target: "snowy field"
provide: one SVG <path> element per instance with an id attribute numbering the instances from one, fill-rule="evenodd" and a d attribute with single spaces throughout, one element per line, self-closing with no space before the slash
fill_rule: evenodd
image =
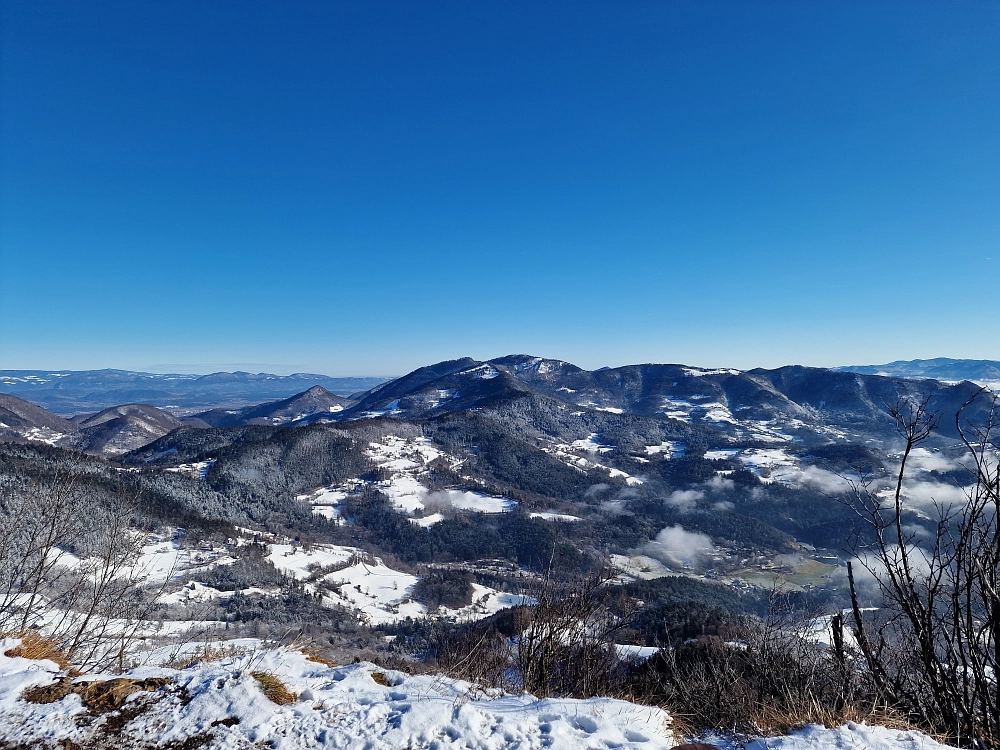
<path id="1" fill-rule="evenodd" d="M 367 556 L 356 548 L 327 545 L 316 545 L 307 550 L 288 544 L 273 544 L 268 559 L 281 571 L 299 580 L 306 581 L 306 590 L 312 593 L 318 592 L 317 583 L 334 585 L 340 593 L 324 596 L 324 603 L 329 606 L 339 605 L 355 611 L 363 622 L 372 626 L 399 621 L 407 617 L 420 618 L 429 615 L 424 605 L 411 599 L 413 589 L 419 579 L 415 576 L 388 568 L 380 558 Z M 435 617 L 466 621 L 482 619 L 508 607 L 536 603 L 531 597 L 501 592 L 485 586 L 473 584 L 472 604 L 459 609 L 438 609 Z"/>
<path id="2" fill-rule="evenodd" d="M 317 488 L 296 498 L 312 505 L 312 513 L 332 519 L 340 518 L 339 504 L 347 497 L 360 491 L 365 484 L 370 484 L 388 497 L 396 509 L 408 514 L 421 513 L 410 521 L 425 528 L 443 520 L 447 516 L 441 511 L 448 510 L 487 513 L 501 513 L 511 511 L 518 503 L 508 498 L 493 496 L 480 492 L 453 489 L 431 492 L 423 482 L 430 473 L 426 466 L 437 459 L 444 459 L 454 471 L 463 463 L 457 458 L 435 448 L 427 438 L 414 438 L 406 439 L 390 436 L 380 443 L 370 443 L 367 454 L 388 478 L 373 482 L 355 479 L 340 484 Z"/>
<path id="3" fill-rule="evenodd" d="M 602 454 L 612 451 L 613 447 L 604 445 L 598 442 L 598 433 L 591 433 L 587 438 L 575 441 L 571 444 L 556 442 L 539 445 L 541 449 L 571 467 L 584 472 L 595 469 L 601 469 L 608 472 L 612 478 L 623 478 L 628 485 L 635 486 L 643 484 L 645 480 L 641 477 L 636 477 L 616 468 L 605 465 L 595 459 Z"/>

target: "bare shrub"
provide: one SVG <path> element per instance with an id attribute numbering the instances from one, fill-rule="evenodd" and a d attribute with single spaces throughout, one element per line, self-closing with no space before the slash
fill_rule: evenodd
<path id="1" fill-rule="evenodd" d="M 859 718 L 853 707 L 859 695 L 855 692 L 845 696 L 842 675 L 834 655 L 806 632 L 811 624 L 805 619 L 771 618 L 767 620 L 746 617 L 727 628 L 722 635 L 693 639 L 674 648 L 664 648 L 640 671 L 639 680 L 649 680 L 649 695 L 696 729 L 719 728 L 748 733 L 767 732 L 782 733 L 793 727 L 815 722 L 828 723 L 842 717 Z"/>
<path id="2" fill-rule="evenodd" d="M 980 391 L 959 410 L 954 421 L 966 448 L 967 462 L 973 482 L 963 503 L 934 503 L 934 530 L 928 539 L 919 537 L 908 524 L 906 485 L 908 462 L 914 449 L 928 439 L 938 426 L 938 416 L 930 411 L 927 401 L 897 403 L 890 411 L 906 447 L 888 500 L 867 477 L 854 484 L 853 506 L 862 524 L 856 547 L 859 559 L 877 586 L 882 610 L 872 614 L 862 613 L 853 569 L 849 569 L 855 636 L 869 673 L 881 697 L 924 728 L 947 737 L 953 743 L 981 748 L 1000 748 L 1000 692 L 996 683 L 1000 670 L 1000 466 L 996 427 L 999 398 Z M 963 420 L 963 412 L 978 398 L 992 398 L 985 422 L 976 426 Z"/>
<path id="3" fill-rule="evenodd" d="M 615 635 L 632 625 L 638 607 L 635 602 L 626 602 L 623 609 L 619 596 L 615 607 L 610 606 L 615 593 L 607 587 L 613 576 L 608 570 L 584 579 L 558 581 L 547 574 L 537 590 L 537 605 L 509 610 L 490 623 L 447 634 L 437 648 L 436 656 L 439 664 L 449 674 L 485 687 L 514 691 L 525 690 L 537 696 L 589 697 L 596 695 L 626 696 L 628 666 L 618 658 L 614 643 Z"/>
<path id="4" fill-rule="evenodd" d="M 152 612 L 156 596 L 145 589 L 145 575 L 136 566 L 146 536 L 141 529 L 138 492 L 123 480 L 113 495 L 93 498 L 75 475 L 58 475 L 45 485 L 8 486 L 0 498 L 0 513 L 4 518 L 0 533 L 0 632 L 24 633 L 39 627 L 48 638 L 58 643 L 68 661 L 80 667 L 124 670 L 127 651 L 142 625 Z"/>

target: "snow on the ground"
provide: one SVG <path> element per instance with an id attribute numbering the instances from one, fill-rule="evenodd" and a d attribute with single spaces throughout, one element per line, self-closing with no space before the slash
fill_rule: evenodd
<path id="1" fill-rule="evenodd" d="M 363 620 L 373 626 L 411 617 L 416 618 L 426 615 L 426 609 L 423 605 L 408 599 L 418 577 L 388 568 L 380 558 L 368 558 L 357 548 L 328 545 L 315 545 L 306 550 L 291 544 L 273 544 L 268 558 L 279 570 L 299 580 L 314 579 L 338 587 L 339 594 L 330 595 L 324 592 L 324 603 L 330 606 L 339 605 L 356 611 Z M 314 582 L 306 583 L 307 592 L 318 592 Z M 340 568 L 329 572 L 323 570 L 331 567 Z"/>
<path id="2" fill-rule="evenodd" d="M 694 405 L 687 401 L 671 399 L 663 396 L 663 403 L 658 410 L 667 417 L 688 423 L 691 423 L 691 415 Z"/>
<path id="3" fill-rule="evenodd" d="M 113 739 L 123 745 L 167 745 L 198 744 L 212 750 L 237 750 L 257 746 L 283 750 L 353 748 L 384 750 L 407 747 L 476 750 L 509 748 L 561 750 L 603 749 L 632 750 L 665 750 L 681 740 L 670 731 L 670 716 L 660 709 L 607 698 L 539 700 L 530 695 L 492 694 L 471 684 L 437 675 L 409 675 L 363 663 L 331 667 L 308 660 L 303 654 L 287 649 L 268 649 L 256 638 L 230 642 L 185 644 L 156 650 L 159 663 L 198 659 L 183 669 L 143 666 L 119 676 L 127 679 L 166 678 L 171 682 L 153 693 L 134 693 L 125 705 L 146 701 L 149 707 L 114 731 Z M 104 719 L 81 721 L 87 712 L 76 694 L 48 704 L 29 703 L 21 697 L 29 688 L 52 683 L 64 675 L 53 661 L 6 656 L 20 641 L 0 638 L 0 741 L 11 745 L 52 746 L 83 744 L 101 735 Z M 850 722 L 834 729 L 813 724 L 784 736 L 737 741 L 720 735 L 703 738 L 724 749 L 765 750 L 955 750 L 915 731 L 904 731 Z M 293 703 L 280 707 L 266 697 L 253 673 L 271 674 L 296 696 Z M 655 649 L 619 645 L 618 652 L 627 658 L 645 658 Z M 120 675 L 83 675 L 79 682 L 116 678 Z"/>
<path id="4" fill-rule="evenodd" d="M 338 518 L 340 514 L 338 506 L 348 496 L 347 492 L 338 486 L 329 486 L 316 489 L 308 493 L 296 496 L 297 500 L 305 502 L 312 506 L 312 512 L 332 520 Z"/>
<path id="5" fill-rule="evenodd" d="M 137 577 L 144 578 L 147 584 L 157 584 L 177 576 L 181 564 L 181 551 L 178 540 L 153 536 L 143 548 L 140 556 L 132 570 L 132 574 Z"/>
<path id="6" fill-rule="evenodd" d="M 659 652 L 659 647 L 651 647 L 631 645 L 615 644 L 615 649 L 617 654 L 620 659 L 635 661 L 643 661 L 647 660 Z"/>
<path id="7" fill-rule="evenodd" d="M 426 528 L 428 528 L 445 519 L 444 515 L 440 513 L 434 513 L 418 518 L 414 517 L 409 519 L 411 523 Z"/>
<path id="8" fill-rule="evenodd" d="M 448 498 L 452 506 L 461 510 L 470 510 L 478 512 L 491 514 L 508 512 L 517 506 L 517 502 L 507 498 L 491 496 L 477 492 L 453 490 L 447 490 L 443 494 Z M 439 496 L 443 493 L 436 493 Z"/>
<path id="9" fill-rule="evenodd" d="M 368 556 L 357 548 L 328 545 L 315 545 L 306 550 L 293 544 L 273 544 L 268 559 L 281 571 L 299 580 L 307 581 L 306 591 L 324 593 L 324 605 L 343 606 L 355 611 L 363 621 L 372 626 L 399 621 L 407 617 L 420 618 L 427 615 L 426 607 L 410 598 L 418 577 L 389 568 L 380 558 Z M 457 610 L 439 609 L 437 617 L 448 617 L 463 621 L 481 619 L 505 608 L 534 603 L 532 598 L 502 592 L 475 583 L 472 605 Z M 319 582 L 336 588 L 335 594 L 316 587 Z"/>
<path id="10" fill-rule="evenodd" d="M 162 595 L 156 600 L 160 603 L 168 605 L 179 604 L 189 604 L 195 602 L 202 602 L 227 599 L 235 595 L 237 591 L 224 591 L 194 581 L 190 581 L 177 591 Z M 255 587 L 249 587 L 238 591 L 243 595 L 275 595 L 277 591 L 269 591 Z"/>
<path id="11" fill-rule="evenodd" d="M 501 374 L 495 368 L 485 362 L 484 364 L 459 372 L 458 375 L 473 375 L 480 379 L 493 379 Z"/>
<path id="12" fill-rule="evenodd" d="M 691 377 L 699 377 L 711 375 L 737 375 L 741 374 L 741 371 L 733 369 L 721 368 L 723 369 L 709 369 L 686 367 L 683 370 L 685 374 Z"/>
<path id="13" fill-rule="evenodd" d="M 593 432 L 588 438 L 576 441 L 572 444 L 554 442 L 547 444 L 539 444 L 541 449 L 571 467 L 584 472 L 594 469 L 600 469 L 606 471 L 614 478 L 623 478 L 628 485 L 633 486 L 641 485 L 646 481 L 640 477 L 633 476 L 619 469 L 602 464 L 595 460 L 578 455 L 580 452 L 589 454 L 609 452 L 614 448 L 601 445 L 595 441 L 597 434 Z"/>
<path id="14" fill-rule="evenodd" d="M 916 731 L 903 731 L 877 726 L 849 722 L 842 726 L 830 729 L 820 725 L 810 725 L 787 736 L 762 738 L 742 744 L 717 742 L 721 747 L 740 748 L 747 750 L 955 750 L 950 746 L 939 744 L 928 736 Z"/>
<path id="15" fill-rule="evenodd" d="M 472 583 L 473 591 L 471 604 L 457 609 L 449 609 L 441 606 L 436 613 L 438 617 L 464 622 L 479 620 L 494 614 L 504 609 L 517 606 L 532 606 L 538 603 L 537 599 L 527 595 L 499 592 L 494 589 L 478 584 Z"/>
<path id="16" fill-rule="evenodd" d="M 675 458 L 683 456 L 685 448 L 684 444 L 676 441 L 664 441 L 657 445 L 646 446 L 645 451 L 647 455 L 667 454 L 667 458 Z"/>
<path id="17" fill-rule="evenodd" d="M 739 449 L 713 449 L 705 452 L 704 457 L 707 460 L 722 460 L 729 459 L 736 455 L 740 452 Z"/>
<path id="18" fill-rule="evenodd" d="M 706 451 L 705 459 L 738 459 L 744 467 L 757 475 L 761 482 L 768 483 L 777 482 L 792 486 L 813 486 L 827 492 L 844 492 L 849 486 L 845 479 L 834 473 L 814 465 L 803 465 L 798 457 L 791 455 L 783 448 L 751 448 L 747 449 L 719 449 Z"/>
<path id="19" fill-rule="evenodd" d="M 179 473 L 205 482 L 209 468 L 216 463 L 216 459 L 209 459 L 204 461 L 180 464 L 171 467 L 167 467 L 163 470 L 170 472 Z"/>
<path id="20" fill-rule="evenodd" d="M 159 533 L 148 535 L 134 564 L 122 570 L 122 574 L 132 579 L 141 580 L 146 586 L 153 586 L 181 578 L 194 572 L 216 565 L 228 565 L 235 562 L 224 547 L 211 546 L 205 543 L 197 548 L 181 547 L 182 531 L 169 527 Z M 65 550 L 59 549 L 55 554 L 55 562 L 59 567 L 77 568 L 82 565 L 101 561 L 82 559 Z"/>
<path id="21" fill-rule="evenodd" d="M 462 510 L 490 513 L 508 512 L 518 504 L 507 498 L 490 496 L 484 493 L 451 489 L 432 493 L 420 480 L 428 474 L 427 464 L 439 458 L 446 460 L 454 470 L 462 464 L 460 459 L 442 452 L 433 446 L 428 438 L 403 438 L 388 436 L 381 442 L 370 442 L 367 454 L 388 477 L 372 484 L 388 498 L 397 510 L 409 514 L 426 509 L 430 506 L 443 504 Z M 347 497 L 360 490 L 364 483 L 361 479 L 353 479 L 339 484 L 317 488 L 296 498 L 311 504 L 313 513 L 332 519 L 340 518 L 339 504 Z M 428 513 L 422 517 L 409 519 L 415 524 L 426 527 L 443 520 L 444 515 L 440 513 Z"/>
<path id="22" fill-rule="evenodd" d="M 269 747 L 275 750 L 303 750 L 309 748 L 361 748 L 383 750 L 411 747 L 466 750 L 615 748 L 621 750 L 656 750 L 674 745 L 669 716 L 662 710 L 607 698 L 539 700 L 528 694 L 488 696 L 468 683 L 432 675 L 410 676 L 400 672 L 381 670 L 366 662 L 333 668 L 307 660 L 302 654 L 277 648 L 196 663 L 184 669 L 142 667 L 125 674 L 126 678 L 166 677 L 173 682 L 152 694 L 137 693 L 131 701 L 149 699 L 150 707 L 115 731 L 115 742 L 169 746 L 185 744 L 191 737 L 205 738 L 209 750 L 240 750 L 250 747 Z M 78 722 L 85 712 L 76 694 L 50 704 L 29 703 L 20 698 L 25 689 L 56 680 L 56 664 L 1 655 L 18 643 L 13 639 L 0 640 L 0 739 L 13 745 L 83 743 L 100 732 L 103 721 Z M 253 672 L 273 674 L 298 697 L 292 704 L 280 707 L 266 698 Z"/>
<path id="23" fill-rule="evenodd" d="M 586 439 L 576 440 L 571 445 L 573 449 L 597 453 L 611 452 L 613 447 L 601 444 L 596 439 L 599 433 L 591 433 Z"/>
<path id="24" fill-rule="evenodd" d="M 611 556 L 610 560 L 613 567 L 621 572 L 623 576 L 629 579 L 649 580 L 669 576 L 674 576 L 678 574 L 666 566 L 659 560 L 645 555 L 636 555 L 632 556 L 615 554 Z"/>
<path id="25" fill-rule="evenodd" d="M 67 434 L 43 427 L 32 427 L 24 433 L 24 438 L 29 441 L 46 443 L 54 446 Z M 2 426 L 7 427 L 7 425 Z"/>
<path id="26" fill-rule="evenodd" d="M 552 520 L 568 522 L 573 522 L 581 520 L 578 516 L 548 511 L 542 511 L 538 512 L 532 512 L 528 515 L 532 518 L 539 518 L 545 520 Z"/>

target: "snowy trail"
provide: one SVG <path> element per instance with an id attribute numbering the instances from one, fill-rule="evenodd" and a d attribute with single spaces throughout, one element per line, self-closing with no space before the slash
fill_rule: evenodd
<path id="1" fill-rule="evenodd" d="M 195 665 L 183 670 L 143 667 L 123 676 L 133 678 L 168 677 L 174 682 L 156 693 L 150 708 L 116 731 L 115 747 L 142 747 L 186 742 L 190 737 L 206 737 L 206 748 L 233 750 L 265 745 L 278 750 L 298 750 L 302 748 L 362 748 L 384 750 L 403 748 L 498 750 L 506 748 L 564 750 L 615 748 L 622 750 L 657 750 L 673 746 L 668 715 L 661 710 L 606 698 L 538 700 L 529 695 L 485 697 L 467 683 L 438 676 L 413 676 L 380 669 L 365 663 L 333 668 L 309 661 L 300 653 L 279 649 Z M 50 682 L 57 676 L 55 663 L 0 656 L 0 740 L 16 744 L 46 741 L 53 745 L 66 739 L 84 745 L 100 734 L 101 720 L 80 727 L 77 720 L 85 711 L 76 694 L 46 705 L 25 702 L 19 697 L 26 688 Z M 277 676 L 299 697 L 295 703 L 281 707 L 266 699 L 251 672 L 267 672 Z M 0 654 L 16 644 L 15 639 L 0 640 Z"/>

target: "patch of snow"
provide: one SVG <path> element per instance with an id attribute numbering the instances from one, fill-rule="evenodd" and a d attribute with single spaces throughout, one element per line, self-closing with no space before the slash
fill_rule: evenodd
<path id="1" fill-rule="evenodd" d="M 657 445 L 650 445 L 645 447 L 645 451 L 647 455 L 655 455 L 663 453 L 667 453 L 669 458 L 675 458 L 683 456 L 685 448 L 684 444 L 676 441 L 665 441 Z"/>
<path id="2" fill-rule="evenodd" d="M 849 722 L 842 726 L 830 729 L 820 725 L 810 725 L 787 736 L 758 739 L 741 746 L 748 750 L 856 750 L 860 748 L 867 750 L 951 750 L 951 746 L 941 745 L 926 735 L 916 731 L 904 731 Z"/>
<path id="3" fill-rule="evenodd" d="M 481 379 L 492 379 L 500 375 L 499 371 L 488 364 L 485 363 L 474 368 L 473 367 L 458 374 L 465 375 L 474 375 Z"/>
<path id="4" fill-rule="evenodd" d="M 734 369 L 726 369 L 728 368 L 715 369 L 686 368 L 682 368 L 685 374 L 691 377 L 700 377 L 712 375 L 737 375 L 741 374 L 741 371 Z"/>
<path id="5" fill-rule="evenodd" d="M 265 746 L 280 750 L 365 747 L 374 750 L 407 747 L 478 750 L 512 747 L 578 750 L 583 747 L 614 747 L 623 750 L 665 750 L 675 743 L 668 716 L 663 710 L 608 698 L 539 700 L 530 695 L 484 695 L 468 683 L 432 675 L 411 676 L 365 663 L 332 668 L 308 660 L 304 655 L 285 649 L 253 652 L 197 663 L 184 670 L 142 667 L 124 674 L 130 678 L 167 677 L 174 683 L 154 695 L 148 708 L 119 730 L 121 744 L 183 745 L 192 737 L 209 735 L 218 750 Z M 53 682 L 57 665 L 1 655 L 18 642 L 4 638 L 0 643 L 0 736 L 7 743 L 28 745 L 42 742 L 86 744 L 102 722 L 79 724 L 76 720 L 85 711 L 76 695 L 50 704 L 27 703 L 20 697 L 27 687 Z M 251 672 L 271 673 L 297 695 L 295 703 L 281 708 L 267 699 Z"/>
<path id="6" fill-rule="evenodd" d="M 598 437 L 598 433 L 591 433 L 588 438 L 574 441 L 571 445 L 572 449 L 585 451 L 589 452 L 602 453 L 613 451 L 613 447 L 601 444 L 594 440 Z"/>
<path id="7" fill-rule="evenodd" d="M 622 573 L 628 579 L 648 580 L 670 576 L 676 576 L 677 574 L 657 559 L 643 555 L 611 555 L 611 565 Z"/>
<path id="8" fill-rule="evenodd" d="M 657 654 L 659 651 L 659 647 L 652 647 L 616 644 L 615 649 L 617 654 L 620 659 L 632 661 L 645 661 Z"/>
<path id="9" fill-rule="evenodd" d="M 517 506 L 516 502 L 508 498 L 491 496 L 477 492 L 453 490 L 446 490 L 446 494 L 451 503 L 455 508 L 491 514 L 508 512 Z"/>
<path id="10" fill-rule="evenodd" d="M 532 518 L 539 518 L 545 520 L 552 520 L 570 522 L 580 521 L 581 519 L 576 516 L 554 512 L 546 511 L 541 511 L 539 512 L 532 512 L 528 515 Z"/>
<path id="11" fill-rule="evenodd" d="M 216 464 L 216 459 L 209 459 L 204 461 L 181 464 L 174 466 L 165 468 L 164 471 L 183 474 L 204 481 L 206 480 L 208 471 L 212 465 Z M 173 449 L 175 453 L 177 449 Z"/>
<path id="12" fill-rule="evenodd" d="M 428 528 L 444 520 L 445 516 L 440 513 L 435 513 L 430 515 L 419 518 L 409 518 L 410 522 L 424 528 Z"/>
<path id="13" fill-rule="evenodd" d="M 730 459 L 736 455 L 741 451 L 738 449 L 713 449 L 705 452 L 704 457 L 707 460 L 719 460 Z"/>
<path id="14" fill-rule="evenodd" d="M 23 436 L 27 440 L 35 442 L 40 442 L 54 446 L 57 442 L 66 435 L 48 428 L 40 427 L 33 427 L 25 432 Z"/>

